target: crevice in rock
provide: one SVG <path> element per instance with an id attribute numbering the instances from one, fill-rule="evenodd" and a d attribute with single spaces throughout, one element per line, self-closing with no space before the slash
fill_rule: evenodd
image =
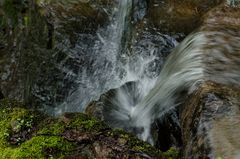
<path id="1" fill-rule="evenodd" d="M 164 151 L 164 152 L 168 150 L 172 147 L 180 148 L 182 145 L 182 141 L 181 134 L 182 134 L 180 125 L 179 120 L 179 114 L 177 110 L 176 110 L 167 114 L 161 119 L 157 119 L 152 125 L 152 135 L 154 139 L 155 143 L 155 146 L 162 151 Z"/>

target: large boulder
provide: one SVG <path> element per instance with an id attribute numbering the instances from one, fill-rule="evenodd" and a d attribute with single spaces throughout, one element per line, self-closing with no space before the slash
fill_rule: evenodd
<path id="1" fill-rule="evenodd" d="M 205 159 L 212 158 L 230 158 L 235 159 L 239 158 L 240 146 L 239 134 L 240 128 L 239 124 L 240 120 L 240 89 L 227 86 L 210 82 L 204 84 L 197 90 L 189 96 L 183 106 L 180 119 L 181 123 L 182 130 L 183 146 L 183 158 L 194 159 L 201 158 Z"/>

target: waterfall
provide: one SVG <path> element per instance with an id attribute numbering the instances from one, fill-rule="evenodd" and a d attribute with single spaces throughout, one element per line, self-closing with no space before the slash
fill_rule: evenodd
<path id="1" fill-rule="evenodd" d="M 136 106 L 134 111 L 130 113 L 132 123 L 137 127 L 143 127 L 144 129 L 140 137 L 145 140 L 149 140 L 150 134 L 150 126 L 153 121 L 178 105 L 178 103 L 175 103 L 176 99 L 176 93 L 179 93 L 203 80 L 202 55 L 202 51 L 200 46 L 207 44 L 206 37 L 202 34 L 196 33 L 189 36 L 179 45 L 175 49 L 169 56 L 160 74 L 154 87 L 142 101 Z"/>
<path id="2" fill-rule="evenodd" d="M 134 111 L 131 111 L 129 115 L 133 125 L 137 127 L 142 127 L 144 130 L 140 137 L 145 140 L 149 140 L 151 123 L 156 119 L 161 117 L 179 104 L 177 99 L 183 91 L 191 92 L 199 86 L 203 81 L 210 80 L 219 83 L 230 85 L 240 86 L 240 72 L 239 68 L 240 62 L 240 40 L 239 32 L 225 29 L 216 28 L 215 24 L 207 27 L 214 28 L 217 30 L 208 31 L 203 27 L 197 32 L 190 35 L 179 45 L 175 49 L 170 55 L 164 66 L 154 87 L 144 99 L 136 106 Z"/>
<path id="3" fill-rule="evenodd" d="M 83 111 L 88 104 L 90 102 L 99 98 L 101 94 L 111 89 L 119 87 L 125 83 L 131 81 L 139 81 L 137 88 L 139 89 L 134 92 L 139 93 L 144 97 L 154 85 L 165 57 L 170 51 L 170 49 L 174 48 L 177 44 L 176 40 L 169 36 L 156 32 L 153 34 L 149 31 L 143 30 L 139 39 L 135 39 L 131 47 L 131 52 L 127 45 L 132 39 L 127 37 L 131 31 L 130 29 L 132 24 L 130 22 L 131 18 L 130 13 L 132 13 L 132 0 L 119 0 L 117 7 L 113 9 L 113 13 L 109 16 L 111 20 L 109 24 L 104 28 L 100 28 L 97 32 L 97 39 L 93 47 L 93 51 L 85 55 L 83 55 L 88 64 L 79 74 L 77 77 L 76 83 L 78 83 L 78 87 L 71 92 L 70 93 L 64 103 L 56 107 L 51 111 L 55 114 L 61 114 L 64 112 L 70 112 Z M 126 106 L 127 112 L 133 109 L 131 105 Z M 144 13 L 137 13 L 138 18 L 142 18 Z M 124 108 L 119 104 L 119 110 Z M 147 10 L 141 10 L 137 12 L 143 12 Z M 116 114 L 117 117 L 120 114 Z"/>
<path id="4" fill-rule="evenodd" d="M 128 28 L 128 20 L 131 9 L 132 4 L 131 0 L 118 0 L 117 5 L 113 10 L 113 13 L 109 13 L 110 22 L 107 26 L 103 28 L 99 28 L 96 34 L 98 39 L 93 43 L 95 43 L 91 51 L 84 55 L 81 55 L 81 58 L 85 59 L 85 60 L 88 65 L 83 68 L 81 72 L 77 76 L 77 80 L 74 82 L 78 83 L 78 88 L 74 88 L 72 92 L 68 96 L 65 102 L 50 111 L 54 114 L 61 114 L 64 112 L 70 112 L 83 111 L 88 103 L 93 100 L 96 100 L 103 93 L 111 88 L 118 87 L 123 83 L 124 83 L 124 79 L 120 75 L 123 70 L 122 65 L 119 59 L 119 55 L 121 54 L 124 43 L 123 38 L 125 32 Z"/>
<path id="5" fill-rule="evenodd" d="M 239 61 L 239 36 L 234 37 L 237 33 L 217 28 L 213 26 L 211 31 L 204 30 L 204 27 L 191 34 L 182 42 L 180 43 L 168 57 L 162 69 L 155 69 L 161 67 L 163 63 L 162 53 L 165 48 L 171 48 L 176 46 L 177 42 L 172 38 L 155 31 L 155 36 L 144 30 L 142 33 L 144 41 L 138 39 L 132 49 L 132 55 L 128 56 L 125 44 L 126 44 L 125 32 L 129 30 L 129 17 L 132 6 L 132 0 L 118 0 L 118 6 L 114 10 L 111 21 L 107 27 L 99 29 L 97 33 L 98 40 L 96 40 L 93 50 L 86 59 L 90 60 L 90 66 L 82 72 L 78 77 L 79 86 L 76 90 L 72 92 L 64 103 L 53 111 L 58 113 L 76 111 L 83 111 L 89 102 L 93 100 L 97 100 L 99 96 L 110 89 L 118 87 L 129 81 L 137 81 L 136 85 L 130 88 L 126 87 L 118 91 L 115 99 L 111 103 L 111 109 L 108 119 L 112 121 L 111 125 L 115 127 L 140 128 L 140 137 L 151 142 L 150 128 L 151 124 L 155 119 L 160 118 L 167 112 L 175 108 L 182 102 L 179 98 L 183 92 L 191 92 L 197 88 L 199 84 L 206 80 L 211 80 L 219 83 L 239 85 L 240 78 Z M 157 42 L 157 46 L 162 48 L 156 48 L 156 45 L 151 43 L 148 37 L 152 38 Z"/>

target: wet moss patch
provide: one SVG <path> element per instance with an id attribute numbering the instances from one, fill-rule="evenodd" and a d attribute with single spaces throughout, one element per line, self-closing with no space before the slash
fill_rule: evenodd
<path id="1" fill-rule="evenodd" d="M 132 134 L 124 132 L 123 130 L 110 128 L 104 123 L 90 116 L 80 113 L 67 113 L 58 118 L 53 118 L 28 108 L 18 102 L 4 99 L 0 101 L 0 159 L 15 159 L 32 158 L 43 159 L 47 158 L 54 159 L 73 158 L 77 157 L 88 158 L 109 158 L 113 157 L 124 158 L 144 158 L 144 156 L 149 156 L 152 158 L 166 158 L 177 159 L 173 157 L 175 153 L 170 152 L 166 155 L 145 142 L 140 140 Z"/>
<path id="2" fill-rule="evenodd" d="M 40 113 L 27 109 L 20 103 L 15 101 L 11 101 L 6 99 L 0 100 L 0 159 L 10 158 L 11 159 L 34 158 L 44 158 L 48 157 L 57 158 L 63 158 L 65 154 L 69 153 L 69 151 L 73 148 L 73 144 L 65 140 L 60 136 L 54 136 L 51 130 L 49 136 L 39 135 L 38 136 L 38 132 L 44 131 L 43 125 L 38 124 L 42 122 L 45 123 L 44 116 Z"/>

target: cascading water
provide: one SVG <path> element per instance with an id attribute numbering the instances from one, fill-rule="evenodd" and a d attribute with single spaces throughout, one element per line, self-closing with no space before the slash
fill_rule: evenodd
<path id="1" fill-rule="evenodd" d="M 228 58 L 227 55 L 223 55 L 221 50 L 215 49 L 219 43 L 224 42 L 225 36 L 230 37 L 232 46 L 231 47 L 236 49 L 235 52 L 239 51 L 239 39 L 233 37 L 230 32 L 205 31 L 203 27 L 198 31 L 190 35 L 172 52 L 159 75 L 160 69 L 155 69 L 160 67 L 163 62 L 162 54 L 165 47 L 171 48 L 177 45 L 176 41 L 170 37 L 156 32 L 158 47 L 163 46 L 161 49 L 157 48 L 148 41 L 146 37 L 150 32 L 143 32 L 144 38 L 143 44 L 138 40 L 131 50 L 132 55 L 128 56 L 127 50 L 125 44 L 125 31 L 129 29 L 129 14 L 131 9 L 132 1 L 130 0 L 119 1 L 118 9 L 115 9 L 112 21 L 107 28 L 98 30 L 98 39 L 95 43 L 93 51 L 89 57 L 91 65 L 89 69 L 86 69 L 78 76 L 79 86 L 68 98 L 64 104 L 57 108 L 57 112 L 60 113 L 67 111 L 83 111 L 88 102 L 95 100 L 103 93 L 112 88 L 116 88 L 129 81 L 137 81 L 136 85 L 119 89 L 116 96 L 111 102 L 110 109 L 107 115 L 111 125 L 115 127 L 120 127 L 128 129 L 140 128 L 136 133 L 143 139 L 151 142 L 150 127 L 153 121 L 176 107 L 181 101 L 178 104 L 178 95 L 185 91 L 192 91 L 200 83 L 205 80 L 212 80 L 220 83 L 231 84 L 239 84 L 240 78 L 240 72 L 236 67 L 239 63 L 238 55 L 231 54 L 237 57 L 233 60 Z M 223 46 L 230 54 L 229 44 Z M 229 70 L 227 72 L 220 68 L 222 64 Z M 218 35 L 218 38 L 212 41 L 210 37 Z"/>
<path id="2" fill-rule="evenodd" d="M 177 45 L 177 42 L 172 38 L 154 31 L 154 35 L 148 31 L 143 31 L 142 37 L 134 42 L 130 53 L 127 43 L 131 42 L 132 39 L 127 37 L 128 36 L 127 32 L 131 32 L 131 23 L 129 23 L 131 19 L 130 13 L 132 12 L 132 0 L 119 0 L 118 5 L 110 16 L 111 17 L 110 24 L 105 28 L 100 28 L 97 32 L 98 39 L 94 43 L 93 51 L 88 53 L 87 55 L 83 55 L 85 60 L 89 61 L 87 67 L 77 75 L 78 88 L 73 90 L 63 104 L 55 108 L 52 112 L 56 114 L 60 114 L 64 112 L 68 112 L 83 111 L 90 101 L 98 99 L 100 95 L 112 88 L 117 88 L 129 81 L 140 81 L 138 87 L 141 94 L 146 94 L 153 87 L 162 64 L 165 57 L 169 52 L 169 50 Z M 143 17 L 144 13 L 137 13 L 138 19 Z M 141 9 L 140 12 L 145 12 L 146 10 Z M 133 109 L 129 105 L 127 109 Z M 140 3 L 146 3 L 144 0 Z M 145 5 L 141 5 L 142 8 Z M 155 40 L 155 43 L 151 42 Z"/>
<path id="3" fill-rule="evenodd" d="M 109 120 L 111 120 L 110 124 L 115 121 L 115 127 L 121 127 L 129 129 L 134 128 L 139 128 L 140 131 L 135 133 L 140 133 L 139 137 L 152 143 L 149 130 L 150 131 L 151 124 L 154 120 L 175 107 L 176 105 L 176 93 L 184 90 L 190 87 L 195 83 L 203 79 L 202 56 L 202 52 L 199 45 L 205 45 L 207 41 L 203 35 L 197 33 L 190 36 L 185 40 L 176 48 L 174 52 L 170 54 L 168 59 L 165 64 L 158 78 L 155 78 L 155 81 L 144 78 L 140 79 L 137 84 L 130 88 L 124 87 L 118 91 L 116 96 L 112 102 L 111 107 L 118 107 L 113 109 Z M 137 99 L 133 103 L 132 100 L 137 97 Z M 122 124 L 125 122 L 127 124 Z"/>
<path id="4" fill-rule="evenodd" d="M 83 111 L 88 102 L 94 99 L 97 99 L 100 94 L 109 89 L 113 87 L 117 87 L 123 83 L 120 74 L 122 70 L 118 57 L 122 49 L 122 39 L 124 32 L 128 27 L 127 20 L 131 7 L 131 0 L 119 0 L 118 5 L 114 10 L 114 12 L 109 17 L 111 18 L 110 23 L 106 28 L 100 28 L 97 32 L 98 39 L 95 42 L 92 53 L 90 51 L 86 57 L 82 57 L 89 61 L 89 65 L 78 75 L 77 80 L 79 87 L 72 92 L 61 106 L 59 106 L 53 110 L 53 113 L 60 114 L 67 111 Z"/>
<path id="5" fill-rule="evenodd" d="M 150 142 L 151 142 L 150 128 L 153 121 L 163 116 L 172 109 L 176 108 L 182 101 L 178 99 L 183 92 L 189 93 L 196 89 L 202 82 L 209 80 L 219 83 L 230 85 L 240 85 L 240 72 L 239 68 L 240 62 L 240 36 L 239 31 L 230 29 L 232 28 L 225 28 L 220 24 L 228 22 L 228 18 L 223 19 L 222 23 L 216 20 L 216 14 L 223 14 L 219 12 L 220 13 L 214 13 L 214 17 L 209 16 L 202 27 L 197 31 L 186 38 L 169 56 L 156 82 L 152 82 L 151 90 L 143 88 L 144 84 L 149 84 L 146 82 L 142 82 L 145 80 L 140 80 L 140 84 L 129 87 L 122 87 L 117 93 L 116 97 L 112 101 L 113 109 L 109 120 L 113 123 L 114 126 L 121 127 L 129 129 L 134 128 L 138 129 L 138 133 L 141 138 Z M 236 21 L 232 21 L 233 25 L 235 25 Z M 148 94 L 142 94 L 143 90 Z"/>
<path id="6" fill-rule="evenodd" d="M 162 70 L 153 89 L 149 93 L 135 108 L 135 110 L 131 112 L 130 117 L 132 122 L 136 127 L 140 127 L 145 128 L 140 137 L 145 140 L 150 140 L 150 127 L 152 122 L 156 119 L 172 109 L 179 103 L 175 103 L 177 98 L 176 93 L 179 93 L 192 86 L 196 83 L 196 84 L 203 79 L 202 57 L 202 53 L 201 49 L 198 45 L 205 45 L 207 41 L 203 35 L 196 33 L 186 39 L 171 53 Z"/>
<path id="7" fill-rule="evenodd" d="M 171 53 L 162 70 L 154 88 L 149 93 L 135 108 L 129 115 L 133 125 L 144 128 L 144 132 L 140 136 L 146 141 L 150 136 L 150 125 L 154 120 L 163 116 L 167 112 L 176 107 L 180 103 L 176 103 L 179 94 L 184 91 L 192 92 L 201 82 L 209 80 L 222 84 L 240 86 L 240 72 L 239 68 L 240 62 L 240 36 L 239 31 L 236 31 L 225 29 L 210 17 L 206 24 L 195 33 L 190 35 Z"/>

